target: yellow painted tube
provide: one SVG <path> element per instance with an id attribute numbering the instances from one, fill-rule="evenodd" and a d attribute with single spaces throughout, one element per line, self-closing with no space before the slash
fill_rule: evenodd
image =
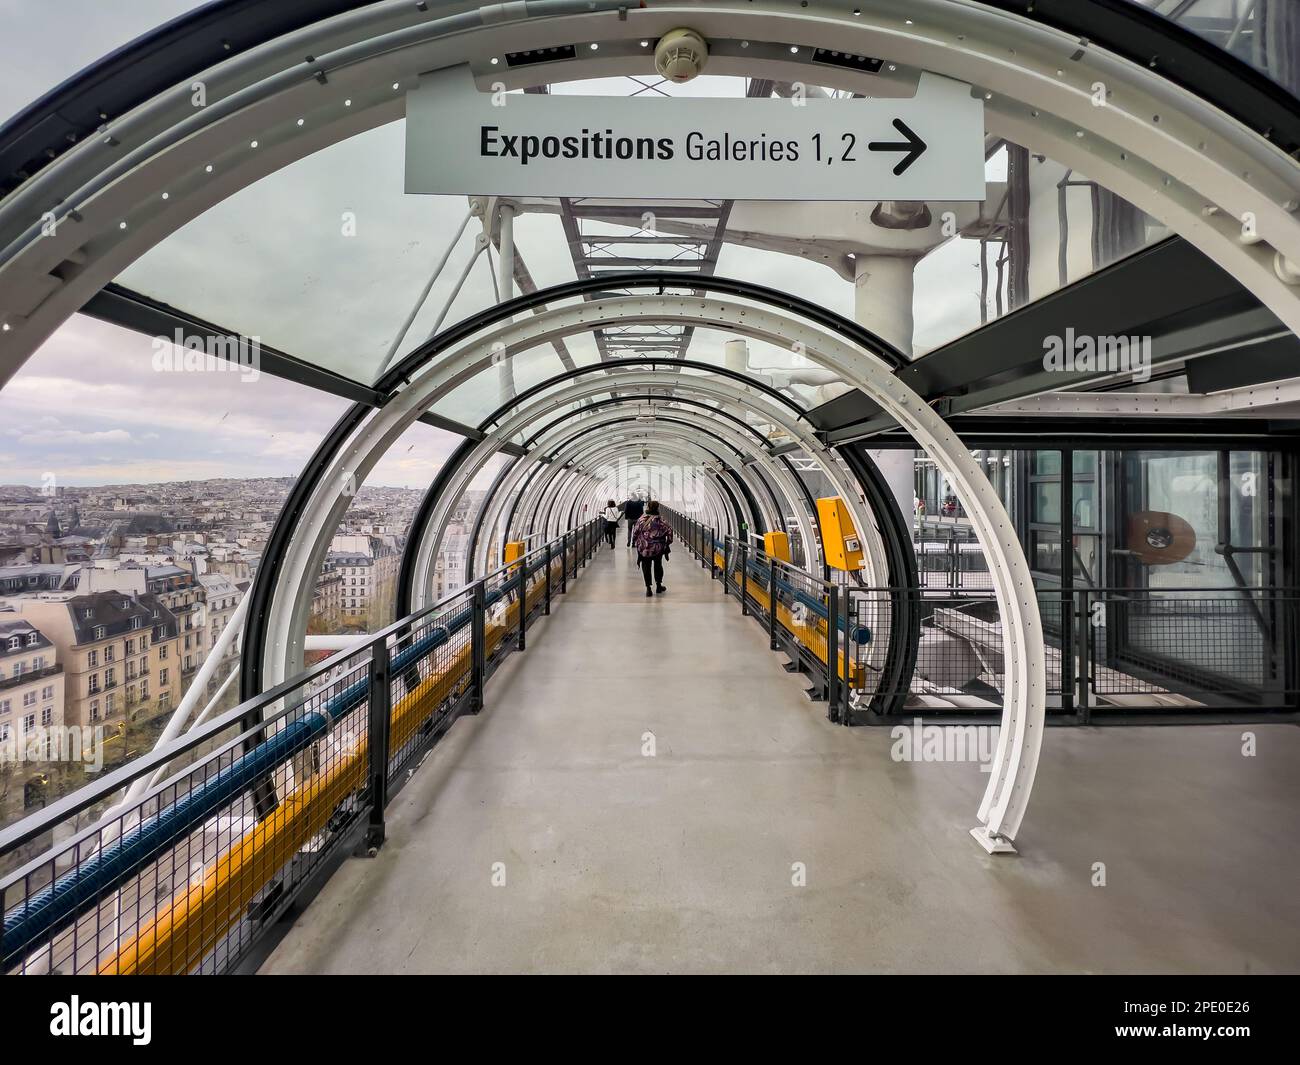
<path id="1" fill-rule="evenodd" d="M 253 898 L 311 838 L 324 829 L 337 806 L 350 794 L 365 785 L 368 749 L 362 744 L 285 796 L 272 814 L 213 864 L 202 881 L 179 891 L 114 956 L 99 967 L 100 975 L 177 975 L 189 973 L 215 948 L 219 940 L 239 921 Z M 458 650 L 448 668 L 427 678 L 393 707 L 390 728 L 390 750 L 408 742 L 434 707 L 440 704 L 469 669 L 471 650 L 468 645 Z M 505 623 L 485 629 L 485 644 L 490 654 L 517 624 L 519 603 L 509 605 Z M 544 584 L 539 578 L 526 594 L 527 608 L 531 610 L 544 595 Z"/>

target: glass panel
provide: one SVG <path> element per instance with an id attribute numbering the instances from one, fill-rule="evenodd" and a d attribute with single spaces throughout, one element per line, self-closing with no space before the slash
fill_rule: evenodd
<path id="1" fill-rule="evenodd" d="M 0 392 L 5 507 L 0 528 L 10 546 L 0 565 L 0 591 L 10 623 L 38 635 L 36 645 L 0 655 L 0 725 L 5 703 L 32 693 L 42 723 L 32 736 L 38 755 L 0 796 L 0 825 L 93 780 L 89 773 L 149 751 L 222 635 L 258 568 L 266 540 L 294 481 L 322 438 L 348 405 L 341 399 L 223 361 L 187 360 L 150 338 L 79 314 L 66 322 Z M 204 709 L 239 661 L 235 648 L 226 650 L 196 708 Z M 53 758 L 39 754 L 46 738 L 62 753 L 89 737 L 89 758 Z M 231 685 L 213 712 L 235 705 L 239 688 Z M 14 684 L 19 662 L 32 680 Z"/>
<path id="2" fill-rule="evenodd" d="M 1050 482 L 1048 483 L 1037 483 L 1032 486 L 1032 498 L 1031 521 L 1046 524 L 1060 524 L 1060 483 Z"/>
<path id="3" fill-rule="evenodd" d="M 396 581 L 413 516 L 424 494 L 461 438 L 447 431 L 416 422 L 399 437 L 358 488 L 336 531 L 317 578 L 308 630 L 311 634 L 372 633 L 395 621 Z M 308 657 L 308 664 L 328 656 L 329 652 L 320 652 Z"/>
<path id="4" fill-rule="evenodd" d="M 1300 5 L 1291 0 L 1132 0 L 1157 12 L 1235 56 L 1263 73 L 1295 95 L 1300 96 L 1300 55 L 1297 51 L 1296 36 L 1300 29 Z"/>
<path id="5" fill-rule="evenodd" d="M 403 191 L 404 122 L 394 122 L 352 137 L 273 173 L 209 209 L 140 258 L 117 278 L 119 283 L 357 381 L 370 383 L 378 374 L 406 318 L 467 213 L 464 197 L 407 196 Z M 397 350 L 397 357 L 429 336 L 472 251 L 478 223 L 473 220 L 461 236 L 442 274 Z M 480 256 L 443 321 L 444 326 L 496 302 L 488 259 Z M 526 215 L 517 223 L 521 245 L 562 237 L 557 219 Z"/>
<path id="6" fill-rule="evenodd" d="M 1059 476 L 1061 472 L 1061 452 L 1054 450 L 1043 450 L 1032 452 L 1032 473 L 1036 475 Z"/>
<path id="7" fill-rule="evenodd" d="M 474 261 L 478 218 L 454 239 L 468 211 L 467 199 L 404 194 L 404 119 L 357 135 L 279 170 L 217 204 L 137 260 L 117 278 L 119 284 L 366 384 L 433 333 L 497 302 L 492 249 Z M 855 314 L 855 277 L 874 248 L 894 248 L 898 229 L 931 227 L 935 236 L 919 241 L 913 291 L 914 334 L 896 341 L 920 355 L 1168 235 L 1164 228 L 1077 172 L 1006 145 L 987 161 L 987 199 L 960 207 L 958 236 L 948 240 L 927 205 L 894 205 L 899 217 L 883 217 L 881 205 L 807 202 L 794 214 L 773 212 L 770 203 L 732 202 L 714 271 L 795 294 L 852 319 Z M 658 234 L 639 229 L 643 222 L 599 215 L 601 205 L 626 207 L 630 201 L 523 198 L 515 222 L 515 245 L 537 287 L 634 268 L 640 257 L 651 267 L 691 272 L 707 266 L 704 249 L 714 247 L 720 216 L 672 219 L 670 208 L 656 201 Z M 752 343 L 751 360 L 762 376 L 785 378 L 792 393 L 815 405 L 845 390 L 788 351 Z M 668 350 L 679 350 L 683 326 L 638 327 L 603 343 L 625 352 L 653 350 L 656 328 Z M 663 91 L 743 96 L 745 78 L 700 78 L 684 89 L 663 84 Z M 727 332 L 695 329 L 690 356 L 722 362 Z M 561 91 L 637 92 L 645 87 L 632 79 L 605 79 Z M 1031 244 L 1024 269 L 1009 261 L 1008 227 L 1021 227 Z M 1025 187 L 1023 217 L 1009 217 L 1008 175 Z M 449 245 L 453 250 L 426 299 L 420 296 Z M 719 205 L 696 200 L 694 210 L 719 210 Z M 675 244 L 654 243 L 656 234 L 681 239 Z"/>

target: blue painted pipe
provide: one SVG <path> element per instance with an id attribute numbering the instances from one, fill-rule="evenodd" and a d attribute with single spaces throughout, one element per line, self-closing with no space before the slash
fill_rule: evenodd
<path id="1" fill-rule="evenodd" d="M 819 598 L 797 588 L 778 577 L 776 583 L 779 592 L 785 593 L 795 601 L 802 604 L 824 621 L 829 620 L 829 608 Z M 868 644 L 871 639 L 871 629 L 866 626 L 849 627 L 848 618 L 842 615 L 838 620 L 838 628 L 847 634 L 850 639 L 859 644 Z M 751 577 L 766 588 L 770 576 L 768 567 L 751 559 L 747 563 L 747 568 Z M 715 552 L 723 551 L 725 545 L 714 540 Z"/>
<path id="2" fill-rule="evenodd" d="M 0 969 L 7 969 L 36 944 L 63 929 L 85 905 L 117 887 L 162 850 L 317 739 L 340 720 L 367 700 L 370 685 L 368 676 L 327 700 L 322 709 L 308 713 L 235 760 L 231 765 L 147 822 L 100 851 L 5 913 L 0 941 Z M 392 659 L 391 670 L 396 673 L 413 666 L 471 622 L 474 608 L 464 607 Z M 493 605 L 502 598 L 517 578 L 512 577 L 505 585 L 485 596 L 485 606 Z M 529 577 L 546 566 L 544 558 L 528 567 Z"/>

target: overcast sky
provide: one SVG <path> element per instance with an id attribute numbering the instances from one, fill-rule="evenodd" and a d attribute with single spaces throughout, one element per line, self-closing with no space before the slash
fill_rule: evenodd
<path id="1" fill-rule="evenodd" d="M 394 123 L 348 140 L 271 175 L 208 211 L 126 269 L 119 282 L 355 379 L 369 381 L 467 209 L 463 197 L 406 196 L 403 192 L 403 123 Z M 251 383 L 230 372 L 162 374 L 153 369 L 153 339 L 78 316 L 70 320 L 0 392 L 0 483 L 40 484 L 48 472 L 70 485 L 236 476 L 295 475 L 345 402 L 266 375 Z M 135 0 L 120 5 L 79 0 L 0 0 L 0 112 L 9 115 L 101 55 L 196 5 L 185 0 Z M 927 348 L 978 325 L 977 244 L 961 241 L 942 248 L 919 268 L 927 299 L 917 307 L 917 346 Z M 803 295 L 843 314 L 852 314 L 853 286 L 821 264 L 728 244 L 721 253 L 718 274 L 741 277 Z M 449 435 L 416 425 L 375 471 L 369 483 L 424 487 L 455 442 Z M 517 242 L 539 286 L 575 277 L 559 222 L 551 216 L 522 216 L 517 225 Z M 475 223 L 471 225 L 400 349 L 405 351 L 429 333 L 472 244 Z M 448 315 L 448 323 L 495 301 L 490 271 L 480 260 Z M 482 382 L 446 399 L 438 409 L 463 421 L 474 422 L 495 404 Z M 518 362 L 516 382 L 521 388 L 560 368 L 550 349 Z M 740 82 L 701 78 L 689 91 L 701 94 L 733 94 Z M 700 331 L 695 357 L 720 348 L 726 335 Z M 589 338 L 571 342 L 578 358 L 595 358 Z M 595 91 L 629 92 L 632 84 L 620 79 Z M 355 219 L 354 232 L 344 233 L 344 215 Z"/>

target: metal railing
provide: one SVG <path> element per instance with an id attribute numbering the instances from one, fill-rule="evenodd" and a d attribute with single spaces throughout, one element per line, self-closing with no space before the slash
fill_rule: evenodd
<path id="1" fill-rule="evenodd" d="M 526 646 L 526 630 L 578 573 L 601 542 L 596 522 L 589 522 L 313 667 L 0 832 L 0 862 L 17 867 L 0 879 L 0 972 L 116 973 L 203 973 L 236 971 L 263 944 L 274 921 L 309 885 L 318 884 L 348 853 L 375 853 L 385 837 L 385 808 L 428 751 L 460 715 L 483 709 L 485 681 L 505 656 Z M 162 772 L 166 777 L 136 800 L 109 805 L 134 782 Z"/>
<path id="2" fill-rule="evenodd" d="M 828 718 L 835 723 L 851 724 L 850 694 L 858 680 L 854 675 L 855 661 L 871 658 L 871 654 L 858 652 L 858 641 L 870 637 L 852 625 L 843 588 L 834 582 L 823 580 L 786 561 L 769 556 L 747 538 L 727 536 L 719 539 L 714 530 L 691 518 L 664 508 L 678 538 L 721 580 L 724 593 L 737 598 L 743 615 L 752 616 L 766 628 L 771 649 L 784 652 L 790 660 L 787 670 L 807 673 L 812 682 L 807 694 L 815 700 L 828 702 Z"/>
<path id="3" fill-rule="evenodd" d="M 1281 588 L 1217 588 L 1178 589 L 1134 588 L 1037 589 L 1046 653 L 1046 690 L 1049 712 L 1084 724 L 1127 715 L 1294 713 L 1300 693 L 1300 653 L 1296 638 L 1300 621 L 1300 590 Z M 854 623 L 882 642 L 889 638 L 891 598 L 907 594 L 922 617 L 916 664 L 906 693 L 908 713 L 998 714 L 1002 710 L 1003 651 L 1000 609 L 992 593 L 979 590 L 852 588 L 848 594 Z M 879 673 L 863 662 L 861 698 L 878 694 Z"/>
<path id="4" fill-rule="evenodd" d="M 780 560 L 768 559 L 756 544 L 724 536 L 688 517 L 668 511 L 678 536 L 723 579 L 724 590 L 741 601 L 742 610 L 769 626 L 769 642 L 816 678 L 813 695 L 832 700 L 832 719 L 852 722 L 883 719 L 865 712 L 866 705 L 901 705 L 904 713 L 938 717 L 995 716 L 1001 714 L 1004 683 L 1003 638 L 1000 611 L 979 544 L 963 529 L 941 540 L 921 538 L 937 549 L 918 553 L 920 588 L 876 587 L 826 581 Z M 1095 588 L 1037 589 L 1044 633 L 1048 711 L 1060 720 L 1082 724 L 1132 716 L 1250 716 L 1297 712 L 1300 699 L 1300 590 L 1288 588 Z M 905 615 L 921 618 L 915 665 L 902 691 L 895 691 L 884 662 L 900 597 L 908 602 Z M 777 588 L 776 611 L 770 611 L 771 587 Z M 842 668 L 831 672 L 826 663 L 839 659 Z"/>

